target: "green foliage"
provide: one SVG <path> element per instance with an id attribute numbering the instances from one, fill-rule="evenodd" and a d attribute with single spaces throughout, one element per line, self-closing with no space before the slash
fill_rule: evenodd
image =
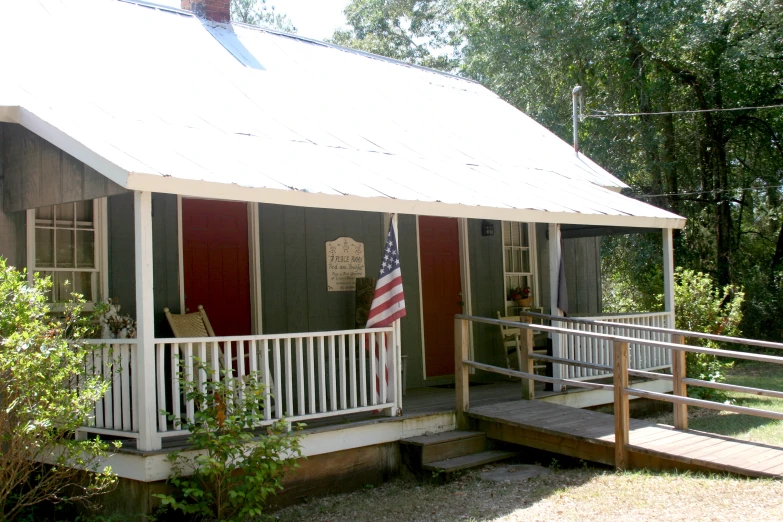
<path id="1" fill-rule="evenodd" d="M 102 462 L 109 449 L 108 444 L 97 438 L 93 440 L 75 440 L 73 435 L 77 428 L 87 424 L 95 402 L 103 397 L 108 385 L 85 364 L 92 349 L 84 340 L 91 334 L 91 326 L 81 314 L 83 303 L 82 297 L 74 293 L 74 301 L 64 304 L 64 314 L 52 315 L 45 301 L 52 280 L 35 277 L 32 284 L 28 284 L 26 274 L 6 265 L 6 260 L 0 259 L 0 406 L 0 519 L 13 519 L 26 509 L 43 501 L 56 502 L 67 500 L 88 502 L 95 496 L 108 491 L 117 482 L 109 467 L 103 469 Z M 80 469 L 89 471 L 84 478 Z"/>
<path id="2" fill-rule="evenodd" d="M 180 383 L 185 393 L 186 400 L 193 400 L 196 408 L 192 423 L 169 414 L 169 419 L 192 433 L 189 437 L 190 450 L 171 453 L 168 458 L 172 463 L 172 475 L 168 481 L 178 490 L 175 495 L 156 495 L 162 499 L 162 504 L 189 515 L 201 516 L 208 519 L 245 521 L 247 517 L 257 517 L 261 515 L 267 497 L 282 489 L 282 478 L 287 471 L 296 467 L 296 461 L 301 455 L 299 434 L 289 432 L 290 425 L 283 421 L 267 427 L 265 432 L 258 437 L 249 429 L 260 424 L 263 418 L 265 388 L 256 373 L 237 379 L 221 369 L 221 381 L 207 381 L 201 385 L 180 375 Z M 212 368 L 196 360 L 196 366 L 203 375 L 212 375 Z"/>
<path id="3" fill-rule="evenodd" d="M 297 29 L 286 14 L 277 13 L 274 6 L 267 6 L 266 0 L 231 0 L 230 7 L 231 17 L 232 21 L 268 27 L 290 33 L 296 33 Z"/>
<path id="4" fill-rule="evenodd" d="M 676 327 L 679 329 L 718 335 L 737 336 L 742 335 L 739 326 L 742 320 L 742 306 L 744 298 L 744 292 L 733 286 L 729 285 L 722 287 L 717 286 L 709 275 L 679 267 L 675 273 L 675 307 Z M 725 359 L 705 354 L 687 353 L 687 377 L 717 382 L 723 381 L 725 369 L 732 364 Z M 689 393 L 694 396 L 707 399 L 725 399 L 725 393 L 707 388 L 689 387 Z M 689 345 L 699 341 L 702 346 L 710 348 L 720 348 L 720 344 L 709 340 L 686 339 Z"/>
<path id="5" fill-rule="evenodd" d="M 658 311 L 663 308 L 658 296 L 663 285 L 662 258 L 662 241 L 659 233 L 606 236 L 601 239 L 601 268 L 603 313 L 633 313 Z"/>
<path id="6" fill-rule="evenodd" d="M 583 86 L 588 114 L 645 113 L 778 105 L 783 99 L 779 60 L 783 53 L 783 11 L 778 0 L 490 0 L 353 0 L 345 10 L 351 30 L 335 33 L 335 42 L 418 64 L 440 68 L 474 78 L 566 140 L 571 141 L 571 90 L 576 83 Z M 632 187 L 625 193 L 688 217 L 688 225 L 675 236 L 675 259 L 683 266 L 712 275 L 720 285 L 733 284 L 747 289 L 745 332 L 764 338 L 783 340 L 780 272 L 783 267 L 783 208 L 780 187 L 783 183 L 783 110 L 779 109 L 626 117 L 590 117 L 579 126 L 580 143 L 584 152 Z M 629 250 L 617 251 L 640 259 L 617 259 L 614 286 L 607 288 L 611 306 L 624 309 L 635 303 L 646 310 L 654 303 L 656 273 L 646 268 L 661 259 L 651 249 Z"/>
<path id="7" fill-rule="evenodd" d="M 353 0 L 344 11 L 350 29 L 336 31 L 331 39 L 334 43 L 408 62 L 449 71 L 455 69 L 458 63 L 450 49 L 457 45 L 461 39 L 453 17 L 451 0 Z"/>

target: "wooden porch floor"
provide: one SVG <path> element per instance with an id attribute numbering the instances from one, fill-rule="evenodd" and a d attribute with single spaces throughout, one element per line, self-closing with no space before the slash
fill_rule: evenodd
<path id="1" fill-rule="evenodd" d="M 469 416 L 476 420 L 479 428 L 492 438 L 610 465 L 614 465 L 614 415 L 542 402 L 520 400 L 488 405 L 471 405 Z M 680 431 L 668 426 L 632 419 L 630 423 L 629 463 L 632 468 L 671 469 L 726 473 L 755 477 L 783 478 L 783 447 L 754 443 L 696 431 Z"/>

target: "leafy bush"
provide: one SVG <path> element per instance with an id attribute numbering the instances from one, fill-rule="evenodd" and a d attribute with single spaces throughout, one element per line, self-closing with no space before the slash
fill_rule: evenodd
<path id="1" fill-rule="evenodd" d="M 109 468 L 101 470 L 101 462 L 110 447 L 102 440 L 75 440 L 74 431 L 87 422 L 97 399 L 102 398 L 108 385 L 84 365 L 92 348 L 83 340 L 91 334 L 89 322 L 81 316 L 83 301 L 76 293 L 73 302 L 65 304 L 65 314 L 52 316 L 46 302 L 47 291 L 51 288 L 51 280 L 35 277 L 33 284 L 28 284 L 26 274 L 6 265 L 6 260 L 0 259 L 0 395 L 0 519 L 13 519 L 29 507 L 44 501 L 57 502 L 65 500 L 90 501 L 94 496 L 108 491 L 117 481 Z M 85 475 L 81 470 L 92 471 Z"/>
<path id="2" fill-rule="evenodd" d="M 259 425 L 263 418 L 264 400 L 264 386 L 256 373 L 237 379 L 221 369 L 221 381 L 205 381 L 200 387 L 198 382 L 179 377 L 186 400 L 193 400 L 195 405 L 193 422 L 167 414 L 170 420 L 191 432 L 189 439 L 191 447 L 187 452 L 179 451 L 170 454 L 169 459 L 172 463 L 172 475 L 168 481 L 177 489 L 174 495 L 158 495 L 164 505 L 189 515 L 220 520 L 245 520 L 246 516 L 260 516 L 267 497 L 281 489 L 283 475 L 295 466 L 301 454 L 299 434 L 289 432 L 289 424 L 281 421 L 267 427 L 265 434 L 257 437 L 249 428 Z M 197 369 L 205 375 L 212 375 L 212 368 L 196 360 Z"/>
<path id="3" fill-rule="evenodd" d="M 737 336 L 742 335 L 739 326 L 742 320 L 742 306 L 745 292 L 732 285 L 728 285 L 722 288 L 717 287 L 709 275 L 678 267 L 675 272 L 675 309 L 676 325 L 679 329 L 718 335 Z M 687 353 L 687 375 L 692 378 L 718 382 L 724 380 L 724 369 L 732 363 L 712 355 Z M 724 399 L 723 394 L 717 390 L 695 387 L 689 387 L 690 395 L 708 399 Z M 720 344 L 713 341 L 690 338 L 686 343 L 712 348 L 719 348 Z"/>

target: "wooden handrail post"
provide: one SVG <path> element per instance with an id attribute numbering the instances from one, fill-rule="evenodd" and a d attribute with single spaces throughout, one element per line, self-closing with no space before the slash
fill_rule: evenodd
<path id="1" fill-rule="evenodd" d="M 686 352 L 681 350 L 672 350 L 673 395 L 687 397 L 687 385 L 682 382 L 686 375 Z M 675 429 L 684 430 L 688 430 L 688 408 L 687 404 L 682 404 L 674 403 L 674 425 Z M 672 343 L 684 344 L 684 336 L 680 335 L 672 335 Z"/>
<path id="2" fill-rule="evenodd" d="M 533 333 L 532 329 L 526 328 L 520 328 L 519 348 L 518 353 L 521 371 L 532 374 L 534 371 L 534 360 L 532 356 L 534 349 Z M 523 379 L 521 380 L 522 388 L 522 398 L 525 400 L 534 400 L 534 389 L 535 381 L 531 379 Z M 530 324 L 532 321 L 531 317 L 525 316 L 520 316 L 520 321 Z"/>
<path id="3" fill-rule="evenodd" d="M 469 419 L 467 415 L 469 408 L 469 367 L 463 364 L 463 361 L 469 358 L 469 324 L 467 320 L 461 319 L 455 319 L 455 380 L 456 402 L 456 419 L 457 429 L 465 430 L 469 428 Z"/>
<path id="4" fill-rule="evenodd" d="M 614 361 L 613 375 L 614 395 L 615 439 L 615 465 L 617 470 L 624 470 L 628 468 L 627 453 L 627 447 L 629 439 L 629 399 L 624 390 L 628 387 L 628 342 L 613 341 Z"/>

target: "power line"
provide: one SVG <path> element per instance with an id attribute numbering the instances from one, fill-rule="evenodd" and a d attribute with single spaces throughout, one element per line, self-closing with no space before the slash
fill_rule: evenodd
<path id="1" fill-rule="evenodd" d="M 612 113 L 604 111 L 600 111 L 592 110 L 595 112 L 600 112 L 600 114 L 594 114 L 582 115 L 582 118 L 597 118 L 620 117 L 632 117 L 641 116 L 664 115 L 693 114 L 700 113 L 727 112 L 749 110 L 759 110 L 766 109 L 783 108 L 783 104 L 772 105 L 728 108 L 710 109 L 673 111 L 638 113 Z"/>
<path id="2" fill-rule="evenodd" d="M 744 191 L 757 191 L 778 188 L 783 188 L 783 185 L 768 185 L 763 187 L 747 187 L 727 189 L 720 189 L 699 191 L 670 193 L 654 194 L 643 194 L 639 193 L 633 194 L 635 197 L 644 198 L 666 197 L 675 196 L 697 195 L 708 194 L 714 194 L 727 192 Z"/>

